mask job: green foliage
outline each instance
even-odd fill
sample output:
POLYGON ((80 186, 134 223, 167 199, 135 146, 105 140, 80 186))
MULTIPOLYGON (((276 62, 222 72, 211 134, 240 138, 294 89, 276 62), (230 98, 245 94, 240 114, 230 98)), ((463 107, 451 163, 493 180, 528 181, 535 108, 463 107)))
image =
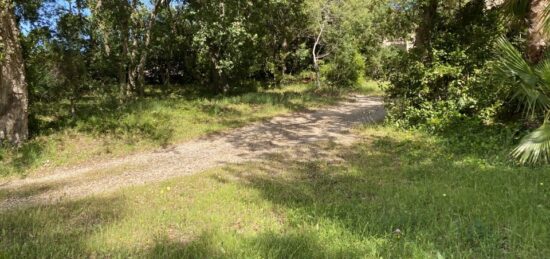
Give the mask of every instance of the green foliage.
POLYGON ((394 73, 396 68, 397 68, 401 58, 406 55, 406 50, 392 46, 387 47, 383 47, 373 53, 366 56, 366 75, 375 80, 385 81, 389 81, 389 76, 394 73))
MULTIPOLYGON (((497 72, 497 75, 510 81, 515 85, 512 89, 513 98, 517 99, 519 103, 530 117, 547 118, 550 116, 550 60, 544 61, 537 65, 533 66, 527 63, 518 50, 508 40, 502 39, 497 44, 500 51, 500 60, 497 72)), ((522 163, 528 163, 533 164, 541 162, 550 162, 550 138, 549 127, 545 118, 543 125, 523 138, 520 144, 511 154, 522 163)))
POLYGON ((491 121, 499 113, 508 93, 502 87, 502 81, 493 76, 494 67, 492 42, 496 41, 504 30, 496 10, 485 10, 484 1, 470 1, 461 7, 453 7, 453 11, 438 13, 430 40, 430 47, 427 51, 427 57, 414 49, 409 53, 402 55, 401 60, 395 62, 389 77, 391 84, 386 90, 391 118, 399 124, 406 127, 425 127, 435 129, 444 127, 446 123, 465 116, 477 117, 485 121, 491 121))
MULTIPOLYGON (((435 15, 424 15, 424 5, 415 6, 419 14, 413 14, 416 19, 421 20, 419 28, 427 38, 409 54, 392 68, 389 78, 392 84, 387 90, 390 118, 400 126, 425 128, 433 132, 444 130, 449 124, 466 119, 479 120, 488 125, 498 122, 510 123, 515 120, 519 120, 523 131, 533 129, 545 121, 541 127, 523 138, 520 144, 511 154, 522 163, 548 162, 549 139, 546 126, 550 108, 550 62, 544 61, 536 65, 524 58, 529 55, 518 50, 517 46, 523 46, 528 53, 524 35, 535 32, 528 31, 532 6, 529 1, 517 0, 504 1, 501 8, 486 9, 485 2, 472 0, 457 6, 455 2, 440 3, 435 15), (521 120, 517 110, 522 110, 526 116, 521 120)), ((545 10, 542 18, 547 24, 549 11, 545 10)))
POLYGON ((342 88, 347 88, 356 86, 360 78, 364 77, 365 66, 365 62, 363 57, 353 45, 347 43, 340 47, 334 52, 334 56, 330 58, 328 63, 324 69, 324 75, 328 83, 331 87, 342 88))
POLYGON ((213 1, 174 1, 157 9, 150 8, 145 1, 84 0, 70 1, 43 2, 35 0, 17 4, 18 8, 28 10, 37 17, 27 19, 26 32, 22 35, 30 96, 31 107, 42 101, 62 100, 77 103, 87 95, 108 95, 126 100, 127 95, 141 94, 140 79, 167 91, 169 85, 201 85, 202 91, 213 95, 254 91, 261 81, 269 81, 271 86, 278 85, 293 74, 308 73, 312 66, 312 41, 319 29, 318 16, 324 8, 330 16, 326 22, 327 27, 319 50, 326 54, 327 83, 335 87, 346 87, 357 85, 357 81, 363 77, 366 57, 374 56, 381 39, 378 22, 382 19, 385 4, 368 1, 349 0, 343 1, 277 0, 245 2, 235 0, 213 1), (150 43, 146 44, 148 32, 148 25, 152 18, 154 23, 150 31, 150 43), (145 60, 143 71, 137 69, 143 56, 145 60))
POLYGON ((3 62, 5 57, 3 56, 5 55, 4 52, 4 45, 1 41, 0 44, 0 62, 3 62))
POLYGON ((250 64, 253 60, 254 56, 247 56, 246 50, 254 49, 256 38, 246 27, 247 22, 246 17, 238 15, 237 9, 246 7, 238 1, 228 1, 222 4, 214 2, 197 2, 190 2, 192 15, 190 19, 195 21, 197 27, 193 37, 193 42, 192 46, 197 52, 199 67, 205 68, 205 74, 208 75, 206 83, 212 85, 214 89, 220 92, 224 92, 229 91, 230 83, 239 83, 239 80, 246 79, 252 73, 250 64))
POLYGON ((498 65, 497 76, 511 80, 516 87, 513 88, 513 97, 518 99, 519 103, 524 107, 525 112, 531 115, 547 113, 550 109, 550 60, 533 67, 525 61, 522 55, 510 42, 505 39, 500 39, 497 44, 499 51, 500 57, 498 65))

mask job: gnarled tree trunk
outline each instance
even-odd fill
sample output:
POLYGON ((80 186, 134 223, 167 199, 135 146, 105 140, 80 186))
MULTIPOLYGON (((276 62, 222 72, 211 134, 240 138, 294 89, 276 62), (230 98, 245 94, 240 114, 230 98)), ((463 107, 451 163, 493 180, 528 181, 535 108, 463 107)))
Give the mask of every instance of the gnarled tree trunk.
POLYGON ((528 60, 531 64, 536 64, 540 62, 544 56, 544 52, 546 48, 546 39, 544 29, 544 21, 545 11, 548 6, 549 2, 548 0, 531 0, 530 3, 528 16, 529 26, 528 44, 526 53, 528 60))
POLYGON ((27 84, 25 76, 25 71, 21 47, 19 40, 20 33, 15 18, 12 1, 4 0, 0 0, 0 100, 0 142, 7 141, 13 144, 19 144, 28 138, 28 109, 27 84))

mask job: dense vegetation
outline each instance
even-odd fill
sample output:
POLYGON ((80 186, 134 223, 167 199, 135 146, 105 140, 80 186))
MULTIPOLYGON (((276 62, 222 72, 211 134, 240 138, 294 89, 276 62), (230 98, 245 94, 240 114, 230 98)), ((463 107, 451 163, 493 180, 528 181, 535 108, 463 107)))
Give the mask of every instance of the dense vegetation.
POLYGON ((402 127, 411 128, 419 127, 435 132, 445 128, 456 121, 474 120, 485 125, 504 124, 516 130, 519 137, 532 130, 514 151, 512 155, 522 163, 533 163, 548 162, 550 151, 550 133, 546 122, 548 118, 548 84, 546 80, 549 67, 545 57, 545 50, 548 27, 548 1, 522 1, 518 0, 494 1, 440 1, 430 0, 417 4, 418 8, 403 8, 398 10, 406 17, 416 17, 418 26, 415 30, 416 38, 415 46, 410 52, 401 54, 397 61, 393 61, 388 77, 392 85, 387 89, 388 105, 393 121, 402 127))

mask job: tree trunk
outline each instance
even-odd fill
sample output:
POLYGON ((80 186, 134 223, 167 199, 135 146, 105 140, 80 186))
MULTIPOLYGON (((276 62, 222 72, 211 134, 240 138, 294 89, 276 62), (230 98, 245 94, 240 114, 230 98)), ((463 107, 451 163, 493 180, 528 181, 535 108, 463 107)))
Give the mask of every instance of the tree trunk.
POLYGON ((549 1, 547 0, 532 0, 530 1, 528 17, 529 27, 528 44, 526 53, 528 61, 532 64, 536 64, 540 62, 543 58, 546 45, 546 38, 544 34, 544 21, 545 11, 548 5, 549 1))
POLYGON ((28 138, 28 98, 26 78, 21 46, 19 40, 20 34, 13 10, 13 2, 6 0, 0 0, 0 142, 6 141, 17 145, 28 138))
MULTIPOLYGON (((103 39, 102 44, 103 42, 103 49, 106 55, 108 56, 112 55, 111 54, 110 35, 109 28, 107 28, 107 25, 103 18, 100 18, 97 23, 98 28, 101 34, 103 39)), ((103 7, 103 1, 101 0, 97 0, 94 6, 93 4, 91 10, 93 15, 99 17, 103 7)))
POLYGON ((416 33, 414 47, 415 51, 423 58, 429 59, 431 55, 431 40, 433 31, 433 27, 435 23, 439 1, 437 0, 428 0, 422 7, 422 15, 420 23, 416 30, 416 33))
POLYGON ((121 54, 119 58, 118 70, 118 78, 122 97, 127 97, 131 95, 131 89, 128 83, 128 73, 127 66, 129 58, 128 56, 129 38, 129 24, 128 26, 129 21, 123 21, 122 32, 122 41, 121 48, 122 46, 121 54))
POLYGON ((143 45, 140 49, 141 49, 140 57, 139 61, 134 69, 133 68, 132 74, 133 80, 135 83, 134 87, 136 88, 137 92, 140 96, 144 96, 144 71, 148 55, 148 50, 151 42, 151 38, 152 30, 156 20, 157 15, 160 10, 162 6, 169 6, 170 0, 156 0, 152 11, 149 18, 145 31, 145 39, 143 45))
POLYGON ((322 21, 320 28, 319 34, 318 34, 312 50, 313 62, 316 78, 316 88, 320 88, 321 84, 320 79, 321 81, 320 71, 319 60, 317 51, 321 38, 323 34, 325 25, 325 21, 322 21))

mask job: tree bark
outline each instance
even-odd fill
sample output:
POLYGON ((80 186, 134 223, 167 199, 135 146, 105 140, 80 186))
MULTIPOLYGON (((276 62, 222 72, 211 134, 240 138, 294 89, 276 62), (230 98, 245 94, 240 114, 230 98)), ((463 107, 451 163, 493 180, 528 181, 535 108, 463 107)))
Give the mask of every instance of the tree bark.
POLYGON ((544 29, 544 21, 545 11, 548 6, 549 2, 548 0, 532 0, 530 1, 528 17, 529 27, 528 44, 526 52, 527 57, 528 61, 532 64, 536 64, 540 62, 543 58, 546 47, 546 39, 544 29))
POLYGON ((420 23, 416 30, 416 33, 414 47, 415 51, 423 58, 430 58, 431 52, 431 40, 433 31, 433 27, 435 23, 439 1, 437 0, 428 0, 422 7, 422 15, 420 23))
POLYGON ((4 0, 0 0, 0 142, 6 141, 18 145, 28 138, 28 100, 27 85, 23 58, 21 46, 19 39, 20 35, 19 29, 15 19, 13 5, 12 1, 4 0))
POLYGON ((148 51, 151 41, 152 29, 155 23, 157 15, 161 8, 161 7, 169 5, 170 0, 156 0, 152 11, 149 18, 145 31, 145 39, 143 44, 144 45, 140 47, 141 51, 139 61, 133 69, 130 76, 132 81, 134 82, 134 86, 137 92, 140 96, 144 96, 144 71, 148 55, 148 51))
POLYGON ((129 51, 128 52, 129 46, 129 20, 124 20, 126 21, 122 21, 121 36, 121 54, 118 61, 118 79, 120 87, 121 94, 124 98, 131 95, 131 87, 128 83, 128 71, 127 66, 129 59, 128 55, 129 51))
POLYGON ((320 71, 319 60, 318 56, 317 49, 320 43, 320 41, 324 31, 325 23, 323 20, 321 25, 319 33, 314 44, 312 52, 314 68, 316 77, 316 87, 319 88, 321 87, 320 76, 320 71))

